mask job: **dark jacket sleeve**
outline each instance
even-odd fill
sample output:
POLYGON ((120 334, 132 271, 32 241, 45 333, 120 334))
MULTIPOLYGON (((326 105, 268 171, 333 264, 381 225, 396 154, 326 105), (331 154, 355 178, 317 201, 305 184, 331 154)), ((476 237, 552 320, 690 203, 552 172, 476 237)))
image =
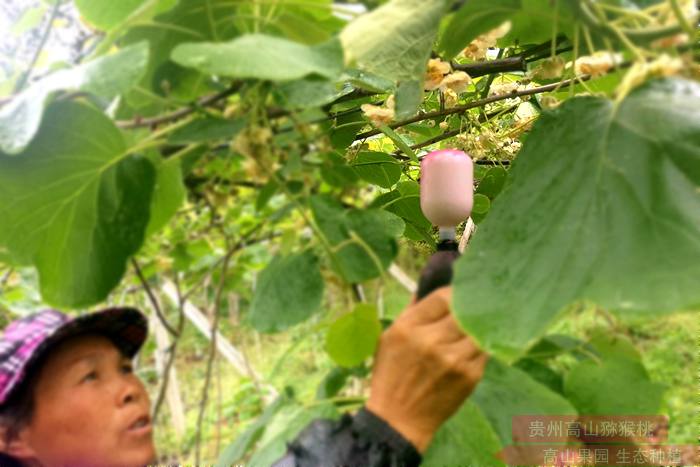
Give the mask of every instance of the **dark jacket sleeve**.
POLYGON ((346 413, 339 421, 324 420, 316 420, 309 424, 289 446, 286 455, 272 466, 275 467, 418 467, 421 461, 421 456, 414 446, 382 419, 363 407, 354 417, 346 413))

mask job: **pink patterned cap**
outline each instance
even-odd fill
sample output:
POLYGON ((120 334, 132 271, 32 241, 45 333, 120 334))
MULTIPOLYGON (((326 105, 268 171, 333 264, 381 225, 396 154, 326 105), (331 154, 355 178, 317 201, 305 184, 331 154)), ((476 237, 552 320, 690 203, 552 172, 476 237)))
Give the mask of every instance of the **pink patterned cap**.
POLYGON ((128 357, 134 357, 147 337, 147 320, 141 312, 132 308, 111 308, 74 318, 55 310, 45 310, 14 321, 6 328, 0 340, 0 406, 6 402, 11 394, 24 380, 31 365, 53 345, 66 338, 85 333, 93 333, 102 334, 111 339, 118 348, 128 357))

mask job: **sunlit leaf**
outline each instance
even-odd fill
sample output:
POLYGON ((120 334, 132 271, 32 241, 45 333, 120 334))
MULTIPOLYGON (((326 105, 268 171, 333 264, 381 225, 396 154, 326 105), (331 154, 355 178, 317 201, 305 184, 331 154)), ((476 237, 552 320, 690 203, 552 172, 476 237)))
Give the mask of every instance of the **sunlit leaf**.
POLYGON ((148 60, 148 47, 144 42, 128 47, 112 55, 106 56, 73 68, 56 72, 34 83, 10 102, 0 109, 0 150, 7 154, 17 154, 25 148, 37 131, 41 122, 45 104, 53 93, 60 90, 71 90, 87 92, 109 100, 127 91, 141 78, 148 60))
POLYGON ((376 307, 368 304, 358 304, 353 311, 341 317, 332 324, 326 337, 326 350, 333 360, 339 365, 346 367, 353 367, 360 364, 374 353, 382 328, 377 315, 376 307))
POLYGON ((239 37, 229 42, 221 43, 198 42, 181 44, 174 49, 171 56, 174 61, 182 66, 194 68, 204 73, 237 78, 251 78, 276 81, 288 81, 314 74, 329 78, 337 77, 342 69, 343 52, 339 42, 334 40, 315 46, 308 46, 280 38, 261 34, 252 34, 239 37))
POLYGON ((277 332, 299 323, 318 311, 323 297, 324 283, 321 276, 317 257, 310 250, 300 253, 287 256, 274 258, 264 271, 260 274, 252 301, 249 321, 257 330, 265 332, 277 332))
POLYGON ((0 245, 6 246, 16 260, 24 264, 33 264, 39 272, 42 297, 48 303, 68 307, 88 306, 105 299, 107 295, 119 282, 125 270, 127 260, 141 245, 149 218, 149 207, 155 179, 155 170, 146 158, 126 156, 126 147, 122 135, 112 122, 100 112, 88 106, 70 102, 59 102, 50 107, 35 140, 16 158, 0 153, 0 238, 0 245))

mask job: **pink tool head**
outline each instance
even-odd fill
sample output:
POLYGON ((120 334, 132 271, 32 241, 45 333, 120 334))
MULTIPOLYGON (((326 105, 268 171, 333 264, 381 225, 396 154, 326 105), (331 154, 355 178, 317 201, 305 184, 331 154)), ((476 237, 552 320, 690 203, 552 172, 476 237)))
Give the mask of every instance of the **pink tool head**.
POLYGON ((442 228, 452 228, 464 221, 470 216, 473 204, 473 161, 464 151, 448 149, 434 151, 423 157, 421 163, 420 200, 422 212, 435 225, 442 228))

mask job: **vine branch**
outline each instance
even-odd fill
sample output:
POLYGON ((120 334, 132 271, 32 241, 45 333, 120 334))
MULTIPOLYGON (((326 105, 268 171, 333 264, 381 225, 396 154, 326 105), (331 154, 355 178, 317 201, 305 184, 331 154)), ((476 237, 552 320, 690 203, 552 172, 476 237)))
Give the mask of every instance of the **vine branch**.
POLYGON ((174 337, 178 337, 179 335, 176 329, 173 328, 166 318, 155 295, 142 272, 141 268, 135 258, 132 258, 131 261, 133 268, 147 295, 151 304, 154 309, 159 320, 166 330, 174 337))
POLYGON ((211 327, 211 338, 208 358, 206 368, 205 379, 202 390, 202 396, 195 431, 195 465, 200 465, 201 443, 202 426, 208 400, 208 389, 211 381, 214 359, 216 355, 217 333, 220 315, 219 311, 229 265, 231 258, 238 249, 240 242, 229 248, 223 260, 219 281, 212 310, 214 318, 211 327))
POLYGON ((190 105, 168 113, 159 116, 147 118, 136 118, 132 120, 122 121, 116 121, 117 126, 123 129, 131 129, 143 127, 153 127, 164 123, 168 123, 182 118, 195 112, 200 108, 212 105, 238 92, 242 86, 242 82, 236 82, 228 88, 224 90, 201 98, 190 105))
MULTIPOLYGON (((165 397, 165 396, 169 382, 169 377, 175 360, 179 339, 175 338, 170 348, 168 361, 166 363, 163 373, 163 382, 160 388, 154 407, 152 417, 154 421, 156 420, 165 397)), ((175 281, 178 299, 177 302, 178 311, 177 336, 181 336, 184 329, 185 317, 183 307, 184 303, 177 278, 175 275, 175 281)))
MULTIPOLYGON (((392 129, 399 128, 417 122, 465 112, 471 109, 481 107, 498 101, 548 92, 567 87, 580 81, 586 81, 591 79, 591 75, 582 75, 575 78, 565 80, 558 82, 529 89, 522 90, 475 100, 467 104, 436 111, 420 114, 405 120, 393 123, 388 126, 392 129)), ((362 140, 382 133, 377 128, 357 135, 355 141, 362 140)))

